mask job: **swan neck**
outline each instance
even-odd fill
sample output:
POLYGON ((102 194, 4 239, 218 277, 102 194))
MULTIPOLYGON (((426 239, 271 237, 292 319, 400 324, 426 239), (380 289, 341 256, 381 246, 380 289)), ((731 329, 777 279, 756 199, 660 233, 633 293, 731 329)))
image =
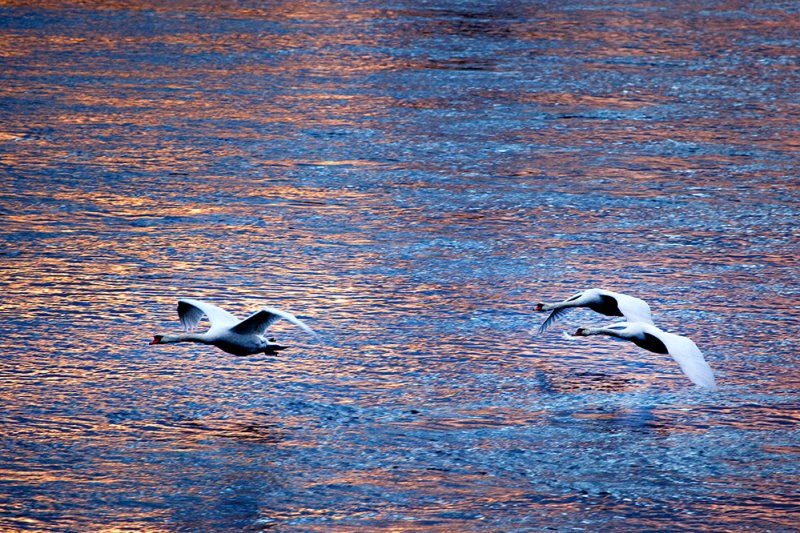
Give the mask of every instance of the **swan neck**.
POLYGON ((604 328, 586 328, 584 331, 584 335, 588 336, 597 335, 605 335, 614 337, 619 338, 624 338, 620 333, 620 331, 604 328))
POLYGON ((191 333, 183 333, 176 335, 166 335, 161 338, 161 343, 171 343, 190 342, 194 342, 208 344, 208 341, 203 334, 191 333))

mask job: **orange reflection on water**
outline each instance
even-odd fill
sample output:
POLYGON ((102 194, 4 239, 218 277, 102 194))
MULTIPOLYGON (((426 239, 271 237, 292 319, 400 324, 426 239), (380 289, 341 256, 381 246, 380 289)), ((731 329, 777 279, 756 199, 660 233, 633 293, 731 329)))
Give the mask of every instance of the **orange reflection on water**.
POLYGON ((624 110, 637 109, 662 103, 667 100, 664 96, 656 93, 644 94, 636 92, 602 96, 585 94, 563 93, 525 93, 507 96, 521 103, 534 103, 549 106, 566 106, 574 108, 605 109, 611 109, 624 110))

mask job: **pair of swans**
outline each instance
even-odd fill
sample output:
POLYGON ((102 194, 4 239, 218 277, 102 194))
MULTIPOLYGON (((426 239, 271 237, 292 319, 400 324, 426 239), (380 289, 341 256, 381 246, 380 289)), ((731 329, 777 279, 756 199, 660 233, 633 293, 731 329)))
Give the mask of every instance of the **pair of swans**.
MULTIPOLYGON (((541 334, 556 320, 571 308, 586 307, 604 315, 625 317, 626 321, 612 324, 602 328, 578 328, 572 336, 607 335, 629 341, 649 351, 672 356, 689 379, 699 386, 709 390, 716 390, 714 376, 702 353, 691 339, 662 331, 653 324, 649 305, 641 299, 601 289, 591 289, 577 294, 562 302, 554 304, 536 304, 535 311, 551 313, 538 330, 541 334)), ((228 353, 239 356, 245 356, 259 353, 274 354, 287 348, 266 335, 267 328, 282 318, 298 326, 311 335, 318 337, 314 331, 291 313, 274 308, 263 308, 241 321, 232 314, 212 304, 192 299, 181 299, 178 303, 178 315, 185 332, 177 335, 156 335, 150 345, 191 342, 213 345, 228 353), (192 332, 205 314, 211 323, 209 329, 203 333, 192 332)))
POLYGON ((562 302, 554 304, 537 303, 535 310, 541 312, 552 311, 539 328, 539 333, 543 333, 551 324, 571 308, 584 307, 604 315, 624 317, 626 321, 612 324, 599 328, 579 328, 573 333, 573 337, 605 335, 632 342, 638 346, 654 353, 670 355, 679 365, 684 374, 695 384, 710 391, 717 390, 713 372, 695 343, 689 338, 663 331, 653 324, 649 305, 641 299, 601 289, 591 289, 579 293, 562 302))

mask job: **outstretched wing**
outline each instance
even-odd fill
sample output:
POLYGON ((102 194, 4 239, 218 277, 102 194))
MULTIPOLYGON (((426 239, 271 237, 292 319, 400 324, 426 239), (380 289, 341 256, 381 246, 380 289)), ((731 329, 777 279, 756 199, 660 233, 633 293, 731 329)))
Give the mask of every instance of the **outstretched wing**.
POLYGON ((538 333, 541 334, 545 332, 549 327, 551 325, 563 315, 571 308, 567 307, 564 307, 553 310, 547 318, 541 325, 538 330, 538 333))
POLYGON ((664 333, 660 337, 669 351, 669 353, 679 365, 684 374, 694 383, 699 386, 715 392, 717 388, 712 370, 704 358, 703 354, 691 339, 674 334, 664 333))
POLYGON ((196 328, 200 320, 204 315, 208 317, 212 327, 228 327, 238 322, 237 318, 228 312, 212 304, 192 299, 179 299, 177 309, 182 326, 187 331, 196 328))
POLYGON ((280 319, 284 319, 298 326, 313 336, 318 338, 318 335, 306 324, 291 313, 274 308, 264 308, 248 317, 231 328, 236 333, 244 335, 256 334, 263 335, 270 326, 280 319))
POLYGON ((643 300, 623 294, 616 293, 614 296, 617 302, 617 306, 627 322, 641 322, 652 325, 653 322, 649 305, 643 300))

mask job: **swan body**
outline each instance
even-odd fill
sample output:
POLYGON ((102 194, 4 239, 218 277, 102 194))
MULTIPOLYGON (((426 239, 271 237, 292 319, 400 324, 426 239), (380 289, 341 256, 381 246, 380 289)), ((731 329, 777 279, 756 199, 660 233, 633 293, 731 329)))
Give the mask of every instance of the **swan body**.
POLYGON ((550 325, 570 309, 577 307, 585 307, 604 315, 624 317, 628 322, 640 322, 648 324, 653 324, 649 305, 644 300, 627 295, 606 290, 594 288, 578 293, 563 302, 551 304, 538 303, 534 309, 539 312, 552 311, 539 328, 539 334, 543 333, 550 325))
POLYGON ((276 343, 275 339, 266 337, 266 330, 278 320, 284 319, 298 326, 313 336, 317 336, 313 330, 292 314, 275 308, 263 308, 241 321, 230 313, 212 304, 192 299, 180 299, 177 309, 180 321, 184 329, 184 333, 173 335, 155 335, 151 345, 190 342, 213 345, 226 352, 239 356, 244 356, 258 353, 273 354, 288 347, 276 343), (205 333, 189 332, 196 328, 200 320, 204 315, 208 317, 211 326, 205 333))
POLYGON ((679 365, 684 374, 695 384, 710 391, 716 391, 717 389, 713 372, 695 343, 689 338, 663 331, 650 322, 618 322, 601 328, 578 328, 573 336, 607 335, 620 339, 630 341, 640 347, 652 352, 662 354, 669 354, 679 365))

